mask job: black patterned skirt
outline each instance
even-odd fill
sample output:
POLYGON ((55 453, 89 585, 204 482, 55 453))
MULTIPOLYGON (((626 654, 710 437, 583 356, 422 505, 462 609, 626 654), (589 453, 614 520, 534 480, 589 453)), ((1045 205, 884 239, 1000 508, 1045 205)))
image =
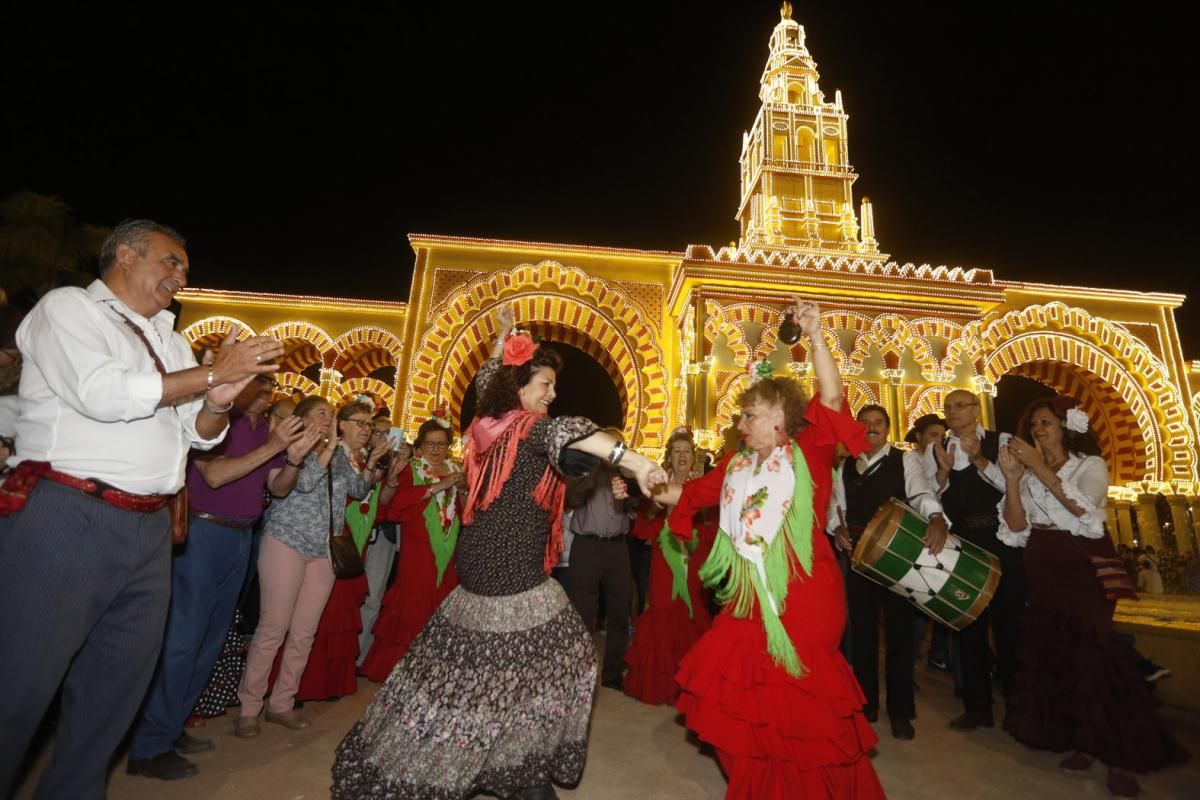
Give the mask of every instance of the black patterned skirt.
POLYGON ((587 730, 596 681, 596 661, 591 637, 557 581, 547 580, 535 588, 516 595, 481 596, 457 587, 436 611, 365 712, 338 747, 333 772, 334 799, 459 800, 482 790, 506 798, 523 788, 553 782, 572 786, 581 778, 586 754, 587 730))

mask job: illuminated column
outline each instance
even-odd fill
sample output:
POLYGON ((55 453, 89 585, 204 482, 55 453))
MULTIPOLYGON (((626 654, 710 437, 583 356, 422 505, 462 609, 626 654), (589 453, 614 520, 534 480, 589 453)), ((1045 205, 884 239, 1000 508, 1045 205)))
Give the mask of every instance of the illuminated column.
POLYGON ((327 400, 336 399, 337 394, 336 387, 339 386, 343 377, 341 372, 331 368, 322 368, 320 372, 320 396, 327 400))
POLYGON ((1143 547, 1152 546, 1158 551, 1162 549, 1161 530, 1157 510, 1157 494, 1141 494, 1138 498, 1136 511, 1141 543, 1143 547))
POLYGON ((1180 555, 1189 555, 1194 552, 1193 535, 1193 529, 1191 520, 1189 516, 1188 498, 1178 495, 1172 495, 1167 498, 1170 509, 1177 549, 1180 555))
POLYGON ((898 442, 903 440, 905 432, 902 428, 903 420, 902 383, 905 373, 901 367, 896 369, 884 369, 880 371, 881 376, 885 378, 883 404, 887 409, 891 420, 889 437, 892 442, 898 442))
POLYGON ((1119 526, 1116 506, 1114 501, 1110 501, 1106 507, 1107 527, 1107 532, 1113 543, 1114 547, 1122 543, 1119 532, 1119 526))
POLYGON ((1119 543, 1133 547, 1134 543, 1134 535, 1132 517, 1132 502, 1127 500, 1117 500, 1115 512, 1117 521, 1117 528, 1119 539, 1119 543))
POLYGON ((974 380, 976 393, 980 402, 980 422, 987 430, 995 430, 995 423, 996 417, 994 403, 994 399, 997 391, 994 383, 985 376, 977 376, 974 380))
POLYGON ((691 379, 692 417, 692 425, 698 429, 706 429, 708 424, 708 405, 707 374, 701 375, 699 367, 705 356, 705 330, 707 319, 706 305, 702 296, 697 296, 694 319, 695 325, 692 354, 690 354, 691 364, 688 371, 691 379))
POLYGON ((868 197, 863 197, 861 204, 861 235, 859 251, 867 253, 878 253, 878 243, 875 237, 875 227, 872 204, 868 197))

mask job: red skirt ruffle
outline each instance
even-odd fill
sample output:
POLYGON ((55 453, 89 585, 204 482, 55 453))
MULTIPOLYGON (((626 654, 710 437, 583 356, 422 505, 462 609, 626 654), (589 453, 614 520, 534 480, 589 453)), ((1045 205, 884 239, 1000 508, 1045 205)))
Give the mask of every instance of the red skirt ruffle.
POLYGON ((636 633, 623 658, 629 667, 624 679, 624 692, 629 696, 651 705, 674 704, 680 690, 675 677, 684 656, 711 626, 712 622, 702 598, 693 598, 694 618, 689 617, 687 606, 680 600, 676 599, 665 602, 654 602, 635 622, 636 633))
POLYGON ((457 574, 452 564, 444 574, 441 586, 435 586, 431 575, 429 582, 405 581, 405 575, 399 575, 385 595, 381 610, 372 630, 374 641, 361 667, 362 674, 371 680, 379 682, 386 680, 440 604, 458 584, 457 574))
POLYGON ((748 800, 810 798, 873 800, 886 797, 867 755, 878 739, 861 712, 864 698, 851 669, 837 649, 845 619, 845 591, 835 564, 828 560, 816 560, 813 577, 795 581, 789 586, 788 609, 782 620, 807 672, 803 678, 791 678, 767 653, 766 635, 760 619, 737 619, 727 612, 720 614, 709 631, 684 658, 676 678, 682 690, 675 706, 686 716, 686 726, 717 749, 730 781, 727 797, 748 800))
POLYGON ((1081 539, 1063 531, 1033 530, 1023 561, 1030 603, 1022 619, 1020 661, 1003 726, 1014 737, 1030 746, 1055 751, 1078 750, 1110 766, 1144 772, 1187 759, 1188 754, 1167 730, 1154 710, 1161 704, 1142 678, 1130 647, 1112 635, 1113 603, 1105 599, 1088 557, 1090 553, 1111 557, 1112 547, 1110 541, 1081 539))

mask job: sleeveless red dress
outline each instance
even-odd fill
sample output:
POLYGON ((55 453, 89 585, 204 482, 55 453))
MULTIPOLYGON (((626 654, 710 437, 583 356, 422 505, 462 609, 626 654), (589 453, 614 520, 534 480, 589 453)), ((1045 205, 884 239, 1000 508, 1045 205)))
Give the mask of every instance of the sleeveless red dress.
POLYGON ((425 506, 432 501, 425 498, 426 486, 414 484, 412 468, 400 472, 396 493, 388 506, 380 509, 377 519, 400 523, 400 546, 398 554, 398 573, 385 595, 380 613, 373 627, 374 642, 361 668, 361 673, 373 681, 382 681, 386 679, 437 608, 459 583, 453 560, 446 567, 440 586, 437 582, 437 567, 424 516, 425 506))
POLYGON ((624 678, 624 692, 631 697, 651 705, 673 704, 680 692, 675 676, 682 658, 709 628, 712 622, 707 603, 707 595, 702 586, 698 572, 711 547, 717 528, 715 518, 702 522, 703 513, 697 517, 698 544, 686 562, 687 588, 691 610, 681 597, 673 596, 674 574, 665 557, 659 539, 666 521, 666 510, 652 514, 639 513, 631 530, 631 535, 649 542, 652 548, 647 610, 635 620, 635 635, 623 658, 629 668, 624 678))

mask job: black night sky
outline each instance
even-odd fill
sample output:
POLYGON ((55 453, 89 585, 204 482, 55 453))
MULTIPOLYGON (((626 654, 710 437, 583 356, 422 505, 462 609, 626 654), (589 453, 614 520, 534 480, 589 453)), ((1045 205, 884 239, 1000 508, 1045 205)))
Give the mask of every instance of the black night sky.
MULTIPOLYGON (((82 221, 110 225, 128 216, 148 216, 177 227, 189 238, 193 286, 406 299, 412 260, 406 234, 425 232, 670 249, 735 240, 739 143, 758 106, 757 89, 779 3, 741 0, 721 3, 348 3, 285 7, 158 4, 151 14, 105 3, 72 10, 28 2, 0 24, 4 88, 0 126, 0 196, 24 189, 60 196, 82 221)), ((993 268, 998 277, 1196 294, 1200 287, 1192 262, 1197 154, 1185 117, 1195 101, 1192 60, 1195 14, 1182 4, 840 2, 795 3, 828 98, 841 88, 850 118, 850 156, 860 175, 855 195, 873 198, 880 244, 895 260, 993 268)), ((1178 314, 1189 356, 1200 357, 1200 322, 1195 299, 1178 314)))

